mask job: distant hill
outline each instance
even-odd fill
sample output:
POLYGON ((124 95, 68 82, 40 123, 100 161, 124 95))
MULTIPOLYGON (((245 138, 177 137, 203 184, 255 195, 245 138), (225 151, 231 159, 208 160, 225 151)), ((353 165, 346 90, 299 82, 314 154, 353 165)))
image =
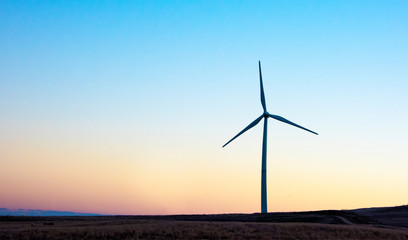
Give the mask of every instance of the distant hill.
POLYGON ((150 216, 129 216, 137 219, 166 220, 199 221, 240 222, 258 222, 281 223, 309 223, 332 224, 359 225, 364 225, 381 226, 385 227, 390 226, 408 228, 408 205, 403 206, 367 208, 351 210, 327 210, 315 211, 293 212, 272 212, 265 214, 258 213, 248 214, 228 214, 176 215, 150 216))
MULTIPOLYGON (((308 223, 333 224, 358 225, 389 226, 408 228, 408 205, 403 206, 367 208, 351 210, 327 210, 315 211, 293 212, 272 212, 265 214, 258 213, 246 214, 226 214, 168 215, 143 215, 115 216, 115 218, 131 219, 135 220, 139 219, 148 220, 164 220, 187 221, 204 221, 227 222, 258 222, 281 223, 297 222, 308 223)), ((5 218, 14 218, 22 216, 22 219, 29 217, 56 217, 60 219, 62 217, 87 217, 98 216, 98 219, 105 216, 109 219, 113 217, 105 215, 90 213, 83 213, 64 211, 33 210, 29 209, 12 209, 0 208, 0 216, 11 216, 9 217, 0 217, 0 221, 5 218)))
POLYGON ((372 220, 380 224, 394 226, 403 227, 408 228, 408 205, 402 205, 404 206, 389 207, 385 207, 365 208, 352 210, 352 212, 358 215, 372 220))
POLYGON ((100 216, 100 214, 88 213, 82 213, 66 211, 62 211, 42 210, 22 209, 14 209, 0 208, 0 216, 100 216))

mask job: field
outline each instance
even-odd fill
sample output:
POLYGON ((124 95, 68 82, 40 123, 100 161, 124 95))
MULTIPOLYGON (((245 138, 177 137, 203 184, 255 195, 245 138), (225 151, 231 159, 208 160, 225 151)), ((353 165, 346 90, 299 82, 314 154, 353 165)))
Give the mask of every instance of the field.
POLYGON ((252 214, 189 215, 159 216, 107 216, 85 217, 0 217, 0 239, 408 239, 408 206, 403 207, 363 209, 348 211, 327 211, 284 213, 252 214))

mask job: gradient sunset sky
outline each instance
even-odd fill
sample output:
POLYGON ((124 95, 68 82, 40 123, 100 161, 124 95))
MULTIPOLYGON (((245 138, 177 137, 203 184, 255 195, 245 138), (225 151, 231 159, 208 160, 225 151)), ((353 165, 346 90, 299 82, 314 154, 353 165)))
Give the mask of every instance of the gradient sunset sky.
POLYGON ((260 211, 262 123, 255 127, 224 148, 225 143, 262 113, 259 91, 258 60, 261 60, 267 106, 270 113, 279 115, 319 133, 317 136, 277 121, 269 120, 268 151, 268 210, 273 212, 327 209, 345 209, 408 204, 408 1, 178 1, 35 1, 1 0, 0 5, 0 207, 88 212, 111 214, 251 213, 260 211))

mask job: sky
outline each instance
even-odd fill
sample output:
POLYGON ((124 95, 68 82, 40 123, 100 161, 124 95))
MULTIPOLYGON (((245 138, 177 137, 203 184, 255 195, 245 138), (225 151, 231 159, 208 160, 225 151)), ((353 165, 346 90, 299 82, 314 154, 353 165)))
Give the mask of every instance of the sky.
POLYGON ((279 115, 319 133, 318 136, 280 122, 269 120, 267 174, 268 212, 347 209, 408 204, 408 127, 408 14, 408 1, 334 1, 46 1, 1 0, 0 9, 0 207, 101 213, 106 214, 195 214, 260 212, 262 123, 252 129, 224 148, 224 144, 262 113, 259 89, 258 61, 261 61, 267 107, 270 113, 279 115))

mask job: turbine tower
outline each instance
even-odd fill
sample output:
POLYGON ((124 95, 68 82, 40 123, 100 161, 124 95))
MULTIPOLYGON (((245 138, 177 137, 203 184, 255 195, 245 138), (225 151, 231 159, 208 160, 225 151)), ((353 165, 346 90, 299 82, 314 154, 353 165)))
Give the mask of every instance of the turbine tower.
POLYGON ((263 140, 262 149, 262 159, 261 182, 261 213, 267 213, 267 192, 266 169, 267 147, 267 122, 268 118, 272 118, 279 121, 286 123, 304 130, 312 133, 318 135, 318 133, 305 128, 286 119, 280 116, 271 114, 267 111, 263 86, 262 76, 261 69, 261 64, 259 60, 260 89, 260 94, 261 102, 263 109, 263 114, 256 119, 240 132, 230 140, 224 145, 221 147, 225 147, 227 145, 239 136, 259 123, 264 118, 263 140))

